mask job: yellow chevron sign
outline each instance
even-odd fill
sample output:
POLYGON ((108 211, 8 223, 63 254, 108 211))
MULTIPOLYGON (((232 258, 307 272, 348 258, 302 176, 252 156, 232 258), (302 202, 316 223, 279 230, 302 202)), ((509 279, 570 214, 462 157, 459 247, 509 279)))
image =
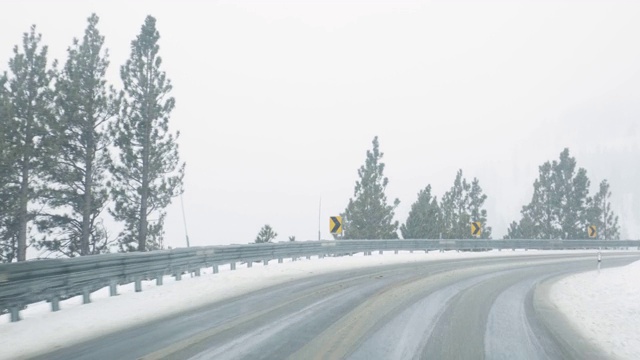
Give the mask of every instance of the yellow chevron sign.
POLYGON ((588 234, 590 238, 596 238, 597 236, 597 229, 595 225, 592 225, 588 226, 588 234))
POLYGON ((474 236, 481 236, 482 232, 482 227, 481 222, 475 222, 471 223, 471 234, 474 236))
POLYGON ((342 217, 340 216, 334 216, 330 217, 330 224, 329 229, 330 227, 330 233, 335 234, 341 234, 343 229, 342 228, 342 217))

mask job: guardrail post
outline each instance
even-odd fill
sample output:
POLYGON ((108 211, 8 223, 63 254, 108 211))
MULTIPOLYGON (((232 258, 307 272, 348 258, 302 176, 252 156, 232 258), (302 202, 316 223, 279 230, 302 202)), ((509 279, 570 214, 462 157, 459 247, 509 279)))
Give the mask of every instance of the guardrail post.
POLYGON ((199 268, 198 267, 195 271, 195 275, 196 277, 200 277, 201 275, 201 269, 199 268))
POLYGON ((383 255, 383 250, 380 250, 379 253, 381 255, 383 255))
POLYGON ((253 264, 253 261, 247 261, 247 268, 251 268, 253 264))
POLYGON ((156 286, 162 286, 163 284, 163 275, 164 274, 160 273, 156 276, 156 286))
POLYGON ((135 281, 135 292, 140 292, 142 291, 141 284, 141 280, 140 278, 136 278, 135 281))
POLYGON ((83 297, 83 304, 88 304, 91 302, 90 297, 90 292, 88 288, 84 288, 82 293, 83 297))
POLYGON ((297 258, 296 257, 292 257, 292 262, 298 261, 297 260, 297 258))
POLYGON ((308 260, 311 260, 311 256, 306 256, 307 261, 308 260))
POLYGON ((278 258, 278 263, 281 263, 279 264, 283 263, 283 258, 278 258))
POLYGON ((11 318, 10 321, 13 322, 17 322, 21 320, 19 313, 20 313, 20 308, 17 306, 12 306, 10 309, 11 318))
POLYGON ((395 249, 394 254, 398 254, 398 250, 396 250, 395 249))
POLYGON ((182 272, 181 270, 177 272, 176 271, 175 277, 176 281, 181 281, 182 277, 182 272))
POLYGON ((111 282, 109 286, 110 288, 110 296, 117 296, 117 283, 115 282, 111 282))
POLYGON ((236 270, 236 264, 235 262, 231 262, 230 265, 230 269, 232 270, 236 270))
POLYGON ((213 270, 214 275, 215 274, 219 273, 219 269, 217 264, 212 266, 213 270))
POLYGON ((51 303, 51 308, 52 312, 55 312, 60 310, 59 301, 59 297, 55 296, 53 297, 52 297, 50 301, 51 303))
POLYGON ((263 261, 263 265, 267 266, 269 262, 269 260, 265 259, 263 261))

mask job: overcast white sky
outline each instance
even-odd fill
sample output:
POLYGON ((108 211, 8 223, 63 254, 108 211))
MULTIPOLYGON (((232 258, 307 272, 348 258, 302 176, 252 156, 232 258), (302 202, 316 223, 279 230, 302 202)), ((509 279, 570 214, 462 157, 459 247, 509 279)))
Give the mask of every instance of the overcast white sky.
MULTIPOLYGON (((328 238, 328 217, 342 212, 352 194, 358 171, 374 136, 378 134, 389 180, 388 197, 402 200, 395 217, 403 223, 419 190, 430 183, 439 197, 451 186, 457 169, 462 168, 468 178, 477 177, 488 196, 487 207, 495 238, 503 237, 509 222, 520 219, 519 209, 530 200, 538 165, 557 158, 564 147, 569 147, 581 167, 585 167, 594 187, 603 179, 609 179, 625 239, 640 237, 640 2, 503 2, 497 3, 405 1, 166 2, 162 1, 3 1, 0 13, 0 70, 6 70, 11 50, 31 24, 37 24, 52 57, 63 61, 73 37, 81 37, 91 12, 100 15, 100 27, 111 55, 110 82, 120 89, 119 68, 129 55, 129 43, 138 34, 146 14, 156 16, 161 37, 160 51, 168 77, 173 81, 177 105, 170 125, 181 132, 180 155, 187 162, 184 203, 192 246, 251 242, 263 224, 272 224, 282 241, 292 234, 299 240, 318 239, 318 200, 322 196, 321 237, 328 238)), ((169 209, 165 245, 176 247, 185 244, 179 197, 169 209)))

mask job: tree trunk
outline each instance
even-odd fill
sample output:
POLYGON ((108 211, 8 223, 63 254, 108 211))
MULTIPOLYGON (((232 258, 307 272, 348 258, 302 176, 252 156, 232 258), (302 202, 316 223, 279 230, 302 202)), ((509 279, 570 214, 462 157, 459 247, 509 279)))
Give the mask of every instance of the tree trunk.
POLYGON ((85 174, 84 199, 82 213, 82 227, 81 240, 80 255, 83 256, 90 254, 89 242, 91 229, 90 223, 91 219, 93 176, 93 159, 94 155, 93 148, 93 136, 90 134, 89 142, 87 151, 87 155, 85 159, 85 167, 86 171, 85 174))
POLYGON ((26 261, 26 242, 27 234, 28 212, 28 202, 29 180, 29 159, 27 154, 23 155, 22 168, 20 192, 20 196, 18 214, 19 219, 18 248, 17 261, 26 261))
POLYGON ((143 147, 143 174, 142 189, 140 211, 140 223, 138 243, 138 251, 145 251, 146 247, 147 225, 147 211, 148 189, 149 185, 148 180, 148 144, 143 147))
POLYGON ((138 244, 138 251, 146 251, 147 222, 147 215, 149 184, 149 167, 150 141, 151 115, 148 110, 148 104, 145 122, 144 133, 143 152, 142 183, 141 203, 140 210, 140 224, 138 244))

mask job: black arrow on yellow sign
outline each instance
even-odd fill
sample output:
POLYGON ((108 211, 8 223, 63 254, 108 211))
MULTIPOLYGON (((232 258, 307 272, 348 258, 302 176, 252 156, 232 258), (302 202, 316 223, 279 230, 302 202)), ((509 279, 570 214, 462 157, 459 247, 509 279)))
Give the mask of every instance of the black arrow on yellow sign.
POLYGON ((481 223, 479 222, 473 222, 471 227, 471 231, 472 235, 477 236, 481 235, 482 231, 481 223))
POLYGON ((588 233, 590 238, 595 238, 597 235, 597 229, 595 225, 590 225, 588 228, 588 233))
POLYGON ((331 216, 330 219, 330 232, 333 234, 338 234, 342 233, 342 221, 341 216, 331 216))

